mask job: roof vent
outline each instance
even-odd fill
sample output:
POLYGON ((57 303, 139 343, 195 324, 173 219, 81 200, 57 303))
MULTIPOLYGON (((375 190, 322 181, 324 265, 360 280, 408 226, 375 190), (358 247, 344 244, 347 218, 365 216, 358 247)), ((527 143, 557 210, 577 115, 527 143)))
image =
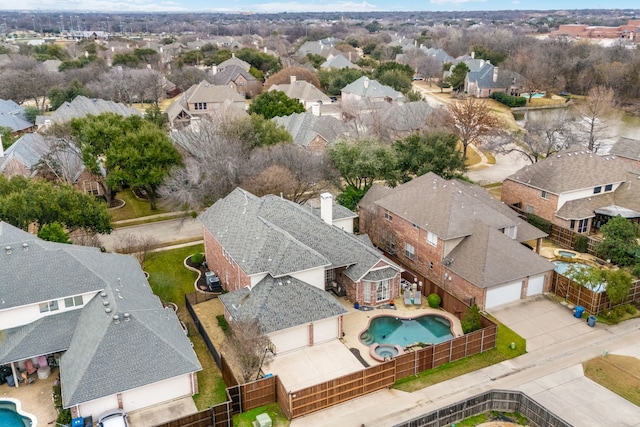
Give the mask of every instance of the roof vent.
POLYGON ((105 292, 101 292, 100 296, 103 298, 106 298, 107 297, 107 293, 105 292))
POLYGON ((22 244, 23 250, 23 251, 27 252, 25 251, 28 251, 29 247, 28 242, 27 244, 26 242, 22 244))
POLYGON ((130 313, 126 312, 123 315, 125 323, 126 321, 127 323, 130 319, 130 313))
POLYGON ((112 311, 110 308, 105 308, 105 313, 110 314, 112 311))
POLYGON ((10 246, 6 246, 5 249, 6 254, 11 254, 12 250, 12 247, 10 246))
POLYGON ((116 315, 113 316, 113 320, 115 324, 119 324, 120 322, 120 316, 116 314, 116 315))
POLYGON ((110 302, 106 300, 103 301, 103 306, 107 307, 108 305, 109 307, 110 302))

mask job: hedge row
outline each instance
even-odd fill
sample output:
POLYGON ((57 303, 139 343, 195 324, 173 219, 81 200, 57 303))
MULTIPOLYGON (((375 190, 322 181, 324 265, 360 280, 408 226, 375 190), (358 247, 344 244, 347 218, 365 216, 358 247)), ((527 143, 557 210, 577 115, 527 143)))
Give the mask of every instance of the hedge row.
POLYGON ((521 107, 526 105, 526 99, 523 97, 519 97, 511 96, 505 93, 501 92, 495 92, 491 94, 491 98, 495 99, 497 101, 510 107, 521 107))

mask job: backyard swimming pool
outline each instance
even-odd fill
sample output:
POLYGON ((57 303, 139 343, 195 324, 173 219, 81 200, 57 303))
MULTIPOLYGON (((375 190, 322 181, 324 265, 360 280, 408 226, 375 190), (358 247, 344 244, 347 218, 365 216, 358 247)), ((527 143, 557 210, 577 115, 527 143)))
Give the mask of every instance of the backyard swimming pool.
POLYGON ((11 400, 0 400, 0 427, 32 427, 32 419, 29 417, 24 415, 18 410, 18 406, 19 402, 11 400))
POLYGON ((408 319, 392 316, 378 316, 371 319, 368 327, 360 336, 361 342, 368 346, 379 344, 397 345, 403 348, 415 343, 436 344, 452 339, 451 324, 449 320, 442 316, 430 314, 408 319))
MULTIPOLYGON (((531 96, 532 99, 543 98, 545 95, 545 93, 536 93, 531 96)), ((522 97, 529 98, 529 93, 521 93, 520 96, 522 97)))
MULTIPOLYGON (((559 261, 557 260, 552 262, 556 265, 555 271, 564 276, 571 278, 571 273, 569 269, 572 265, 575 269, 579 270, 587 268, 597 268, 590 265, 583 263, 577 262, 573 262, 559 261)), ((603 292, 607 289, 604 283, 601 283, 594 287, 596 288, 591 288, 592 291, 597 292, 603 292)))

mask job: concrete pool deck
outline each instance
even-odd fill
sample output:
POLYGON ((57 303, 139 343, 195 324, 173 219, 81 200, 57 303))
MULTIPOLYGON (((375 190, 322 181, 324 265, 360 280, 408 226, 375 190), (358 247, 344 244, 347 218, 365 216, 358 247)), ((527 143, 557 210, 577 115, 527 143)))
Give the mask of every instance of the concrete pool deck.
POLYGON ((457 337, 463 335, 461 324, 459 319, 454 315, 443 310, 430 308, 426 301, 426 297, 423 296, 421 305, 405 306, 403 299, 399 297, 394 300, 395 309, 387 308, 374 308, 370 310, 355 309, 352 303, 343 298, 339 299, 342 304, 348 311, 344 316, 343 328, 344 336, 341 341, 349 348, 353 348, 358 349, 363 359, 372 366, 383 363, 372 358, 369 354, 369 346, 362 343, 359 338, 361 333, 367 328, 370 320, 375 317, 382 315, 404 318, 413 318, 419 316, 430 314, 438 315, 446 318, 451 322, 454 336, 457 337))
POLYGON ((51 421, 55 421, 57 417, 57 412, 54 407, 52 399, 52 391, 53 383, 58 375, 58 368, 52 368, 52 373, 47 379, 36 379, 33 383, 26 385, 20 384, 19 388, 13 387, 9 387, 7 383, 0 386, 0 399, 7 398, 11 398, 20 401, 22 412, 27 414, 36 418, 36 423, 32 426, 37 427, 47 426, 51 421))

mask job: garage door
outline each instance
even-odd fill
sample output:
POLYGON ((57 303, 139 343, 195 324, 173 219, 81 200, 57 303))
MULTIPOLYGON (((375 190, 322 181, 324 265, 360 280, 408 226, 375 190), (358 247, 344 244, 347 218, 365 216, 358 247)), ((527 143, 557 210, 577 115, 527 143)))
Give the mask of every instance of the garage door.
POLYGON ((327 341, 338 338, 338 318, 331 318, 315 322, 314 323, 314 343, 319 343, 327 341))
POLYGON ((304 325, 299 327, 275 333, 269 335, 270 340, 276 347, 276 351, 279 353, 301 348, 307 346, 308 346, 308 325, 304 325))
POLYGON ((530 277, 527 292, 527 296, 535 295, 543 293, 545 275, 534 277, 530 277))
POLYGON ((485 309, 489 309, 493 307, 515 301, 520 299, 522 287, 522 281, 518 281, 513 283, 492 288, 487 291, 485 309))

